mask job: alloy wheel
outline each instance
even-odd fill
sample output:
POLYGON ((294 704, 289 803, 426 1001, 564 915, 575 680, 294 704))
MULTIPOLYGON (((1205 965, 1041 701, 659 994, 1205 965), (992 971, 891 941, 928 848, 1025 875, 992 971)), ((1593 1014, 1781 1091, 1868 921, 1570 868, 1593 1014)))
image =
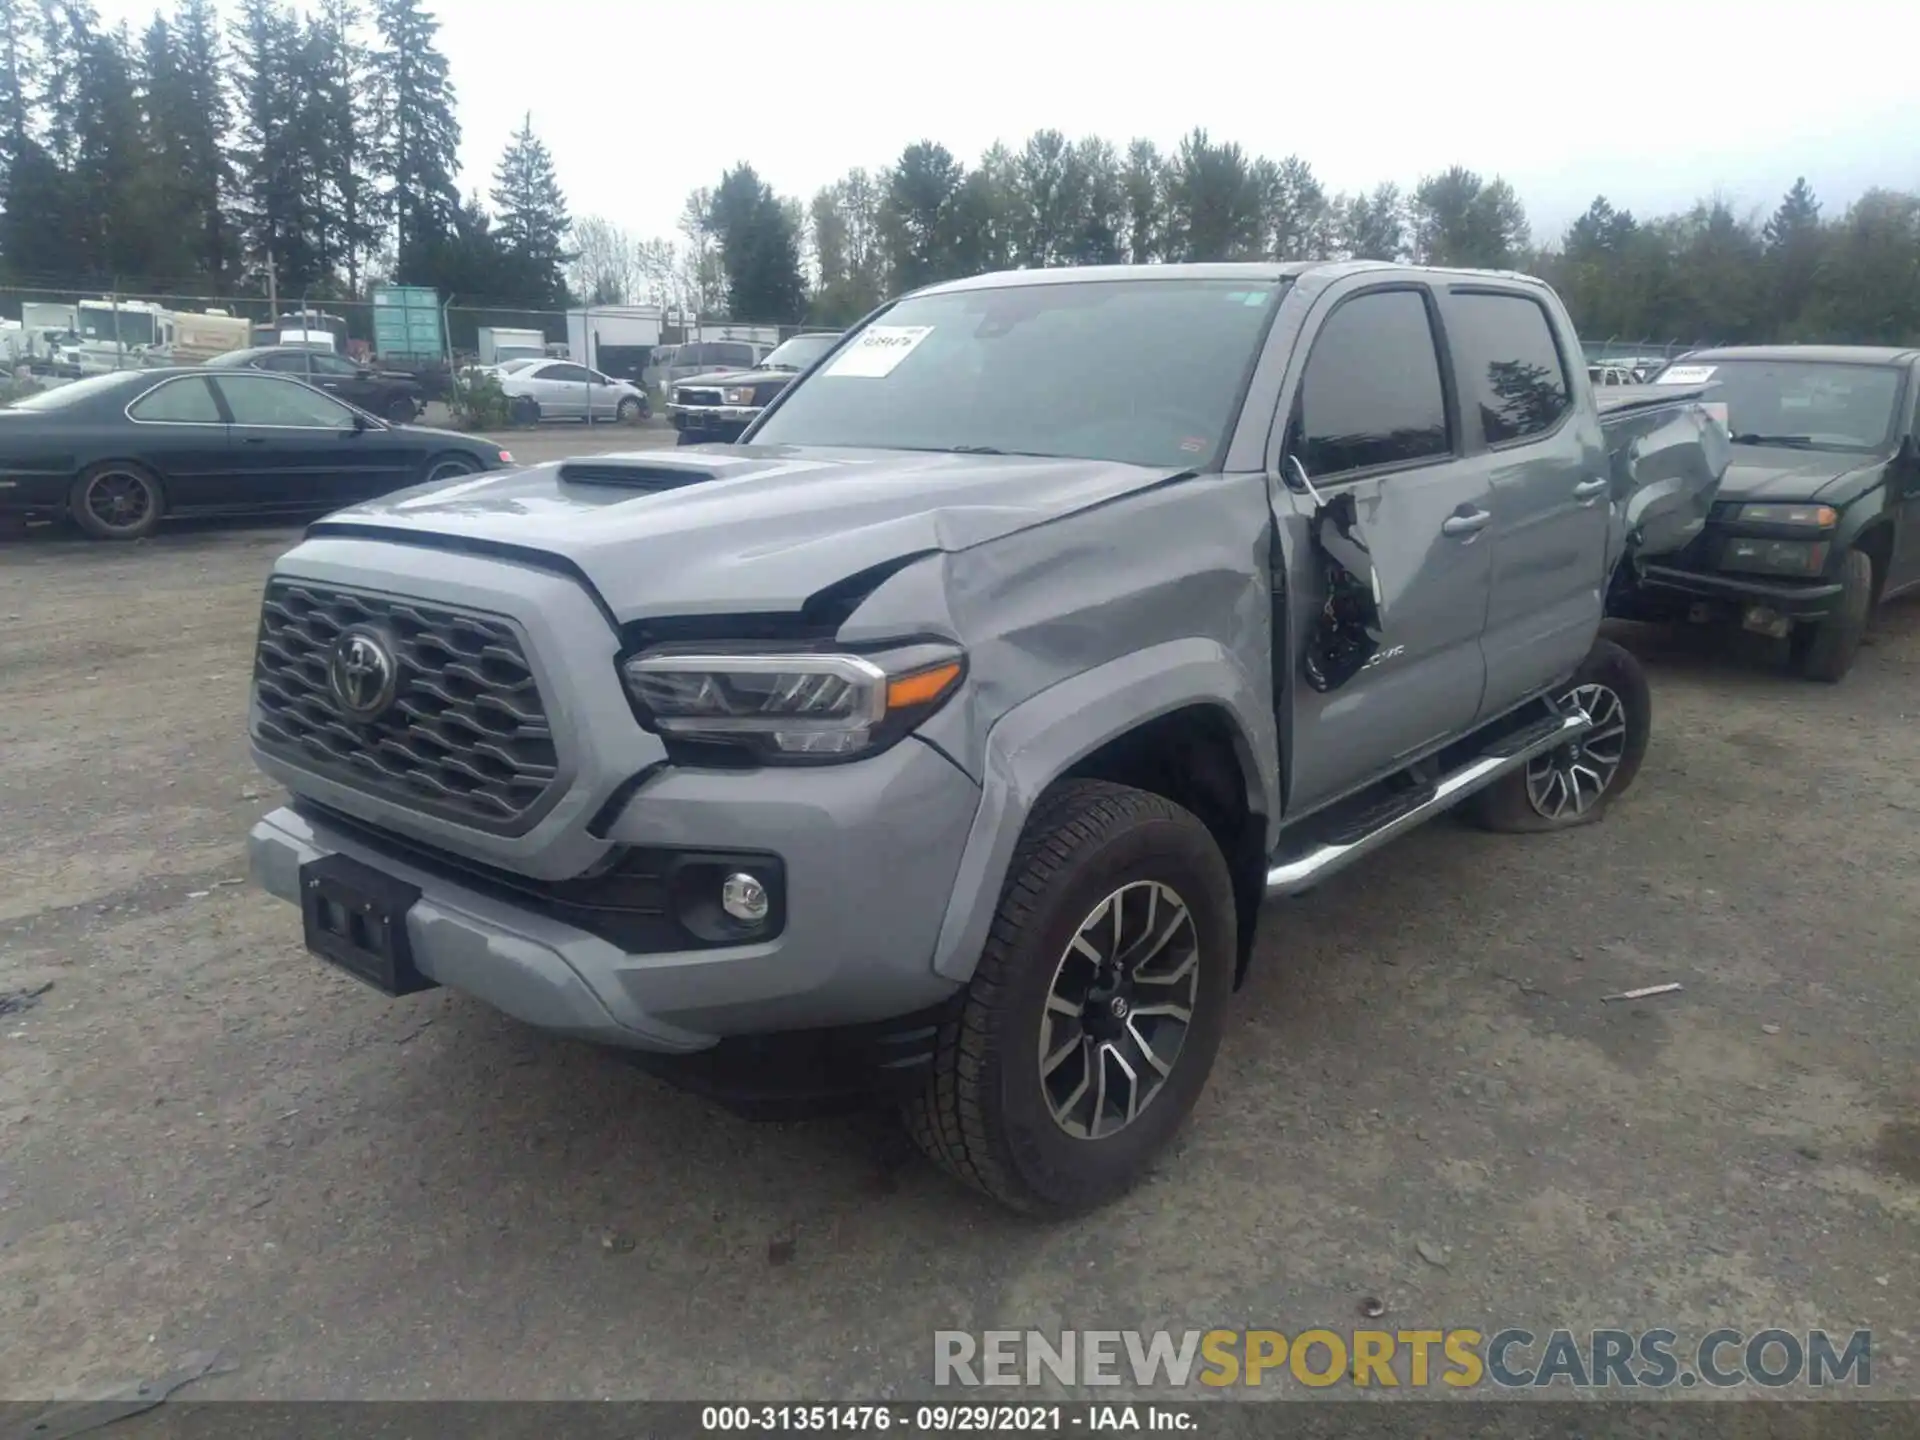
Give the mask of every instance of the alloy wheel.
POLYGON ((1584 815, 1603 799, 1620 767, 1626 750, 1628 722, 1625 706, 1616 692, 1603 684, 1591 683, 1577 686, 1565 697, 1566 703, 1587 713, 1592 726, 1583 736, 1528 763, 1525 785, 1530 806, 1544 819, 1553 820, 1584 815))
POLYGON ((147 519, 153 507, 153 495, 144 477, 129 472, 105 471, 95 476, 87 486, 84 499, 87 510, 105 529, 123 531, 133 529, 147 519))
POLYGON ((1062 954, 1048 992, 1038 1048, 1039 1078, 1052 1118, 1065 1133, 1080 1139, 1106 1139, 1129 1125, 1158 1097, 1178 1061, 1199 995, 1200 961, 1198 934, 1187 904, 1173 888, 1157 881, 1137 881, 1114 890, 1086 916, 1062 954))

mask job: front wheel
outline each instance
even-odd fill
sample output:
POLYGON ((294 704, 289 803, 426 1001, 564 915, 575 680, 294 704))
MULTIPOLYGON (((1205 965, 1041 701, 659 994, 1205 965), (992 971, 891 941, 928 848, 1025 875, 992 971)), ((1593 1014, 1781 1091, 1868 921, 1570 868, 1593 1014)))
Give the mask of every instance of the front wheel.
POLYGON ((616 417, 619 422, 625 424, 637 424, 647 418, 648 407, 644 401, 636 397, 626 397, 619 402, 616 412, 616 417))
POLYGON ((423 483, 434 483, 455 479, 476 473, 478 466, 466 456, 448 455, 435 458, 427 467, 423 483))
POLYGON ((517 396, 510 399, 508 407, 508 416, 510 423, 516 426, 528 427, 538 424, 540 417, 539 404, 530 397, 524 396, 517 396))
POLYGON ((1815 624, 1796 626, 1790 641, 1793 667, 1805 678, 1826 683, 1837 683, 1850 671, 1862 646, 1871 616, 1874 593, 1874 575, 1871 557, 1858 549, 1849 551, 1843 559, 1840 575, 1843 588, 1832 613, 1815 624))
POLYGON ((406 396, 398 396, 391 399, 386 408, 385 417, 390 423, 404 425, 412 422, 418 413, 414 402, 406 396))
POLYGON ((1651 695, 1645 673, 1636 657, 1614 642, 1599 638, 1559 700, 1563 706, 1578 706, 1591 718, 1591 728, 1579 738, 1541 756, 1478 793, 1471 801, 1469 814, 1486 829, 1505 832, 1532 833, 1566 829, 1599 820, 1609 804, 1631 785, 1646 753, 1651 731, 1651 695))
POLYGON ((1209 831, 1194 815, 1160 796, 1104 782, 1070 781, 1045 796, 1022 834, 979 965, 940 1031, 932 1075, 904 1106, 908 1128, 928 1157, 961 1180, 1019 1212, 1053 1216, 1089 1210, 1129 1190, 1187 1119, 1210 1073, 1220 1041, 1235 966, 1237 919, 1228 868, 1209 831))
POLYGON ((69 496, 69 514, 82 531, 93 539, 127 541, 141 539, 155 531, 165 511, 165 495, 157 479, 143 467, 131 462, 107 462, 90 467, 75 481, 69 496))

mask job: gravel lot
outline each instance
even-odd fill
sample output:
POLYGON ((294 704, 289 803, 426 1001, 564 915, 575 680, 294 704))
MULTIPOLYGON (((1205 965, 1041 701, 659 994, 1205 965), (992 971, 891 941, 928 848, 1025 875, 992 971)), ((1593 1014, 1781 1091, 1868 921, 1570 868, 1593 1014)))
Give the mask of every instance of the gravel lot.
MULTIPOLYGON (((1055 1228, 1011 1220, 919 1164, 878 1119, 760 1127, 736 1121, 587 1047, 548 1039, 447 992, 390 1004, 303 955, 296 916, 240 882, 245 827, 275 799, 248 761, 242 725, 257 594, 292 529, 181 529, 131 548, 38 537, 0 548, 0 994, 52 985, 33 1007, 0 1018, 0 1397, 88 1395, 217 1348, 234 1363, 185 1394, 216 1397, 871 1397, 926 1393, 935 1327, 1356 1326, 1362 1297, 1381 1297, 1392 1326, 1873 1327, 1877 1392, 1919 1394, 1920 1240, 1920 884, 1920 604, 1893 608, 1844 686, 1813 687, 1701 638, 1638 630, 1623 636, 1653 667, 1656 738, 1637 786, 1605 824, 1551 839, 1493 838, 1442 820, 1267 919, 1261 952, 1196 1122, 1150 1183, 1109 1213, 1055 1228), (1672 980, 1683 994, 1603 1005, 1607 993, 1672 980)), ((580 443, 555 435, 506 437, 515 451, 580 443)))

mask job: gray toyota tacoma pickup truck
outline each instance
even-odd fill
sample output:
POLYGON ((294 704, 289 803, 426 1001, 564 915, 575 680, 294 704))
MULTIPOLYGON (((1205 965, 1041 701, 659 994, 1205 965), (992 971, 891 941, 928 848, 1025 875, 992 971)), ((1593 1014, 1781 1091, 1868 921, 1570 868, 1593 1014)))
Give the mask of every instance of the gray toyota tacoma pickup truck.
POLYGON ((1610 573, 1637 550, 1686 545, 1701 529, 1727 456, 1726 432, 1683 386, 1630 397, 1602 418, 1565 313, 1548 288, 1516 275, 1345 263, 1072 269, 990 275, 916 291, 875 313, 769 405, 738 445, 579 459, 408 491, 330 516, 278 561, 265 590, 249 724, 256 761, 292 795, 251 831, 252 875, 301 910, 307 948, 392 996, 447 984, 535 1025, 609 1044, 742 1109, 876 1086, 895 1095, 919 1144, 952 1173, 1018 1210, 1057 1215, 1097 1205, 1124 1190, 1183 1123, 1207 1079, 1264 901, 1306 889, 1410 827, 1458 804, 1498 831, 1549 831, 1594 820, 1631 784, 1649 739, 1649 688, 1632 656, 1598 636, 1610 573))

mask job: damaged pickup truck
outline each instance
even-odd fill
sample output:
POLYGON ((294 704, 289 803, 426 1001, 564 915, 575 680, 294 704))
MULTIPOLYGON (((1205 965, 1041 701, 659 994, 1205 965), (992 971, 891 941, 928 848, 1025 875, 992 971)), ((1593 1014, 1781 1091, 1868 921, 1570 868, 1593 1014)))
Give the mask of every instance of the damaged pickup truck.
POLYGON ((956 1176, 1019 1211, 1073 1213, 1120 1194, 1182 1125, 1207 1080, 1265 900, 1306 890, 1408 828, 1458 804, 1496 831, 1552 831, 1594 820, 1632 783, 1650 738, 1649 687, 1632 656, 1598 636, 1610 574, 1639 546, 1692 538, 1727 460, 1726 434, 1682 386, 1600 416, 1567 315, 1548 288, 1520 276, 1360 263, 1047 270, 992 275, 925 288, 880 311, 777 398, 738 445, 580 459, 404 492, 326 518, 276 564, 265 591, 249 723, 257 763, 293 793, 251 831, 252 875, 302 911, 307 948, 391 996, 447 984, 535 1025, 622 1047, 736 1107, 877 1085, 895 1094, 921 1147, 956 1176))

